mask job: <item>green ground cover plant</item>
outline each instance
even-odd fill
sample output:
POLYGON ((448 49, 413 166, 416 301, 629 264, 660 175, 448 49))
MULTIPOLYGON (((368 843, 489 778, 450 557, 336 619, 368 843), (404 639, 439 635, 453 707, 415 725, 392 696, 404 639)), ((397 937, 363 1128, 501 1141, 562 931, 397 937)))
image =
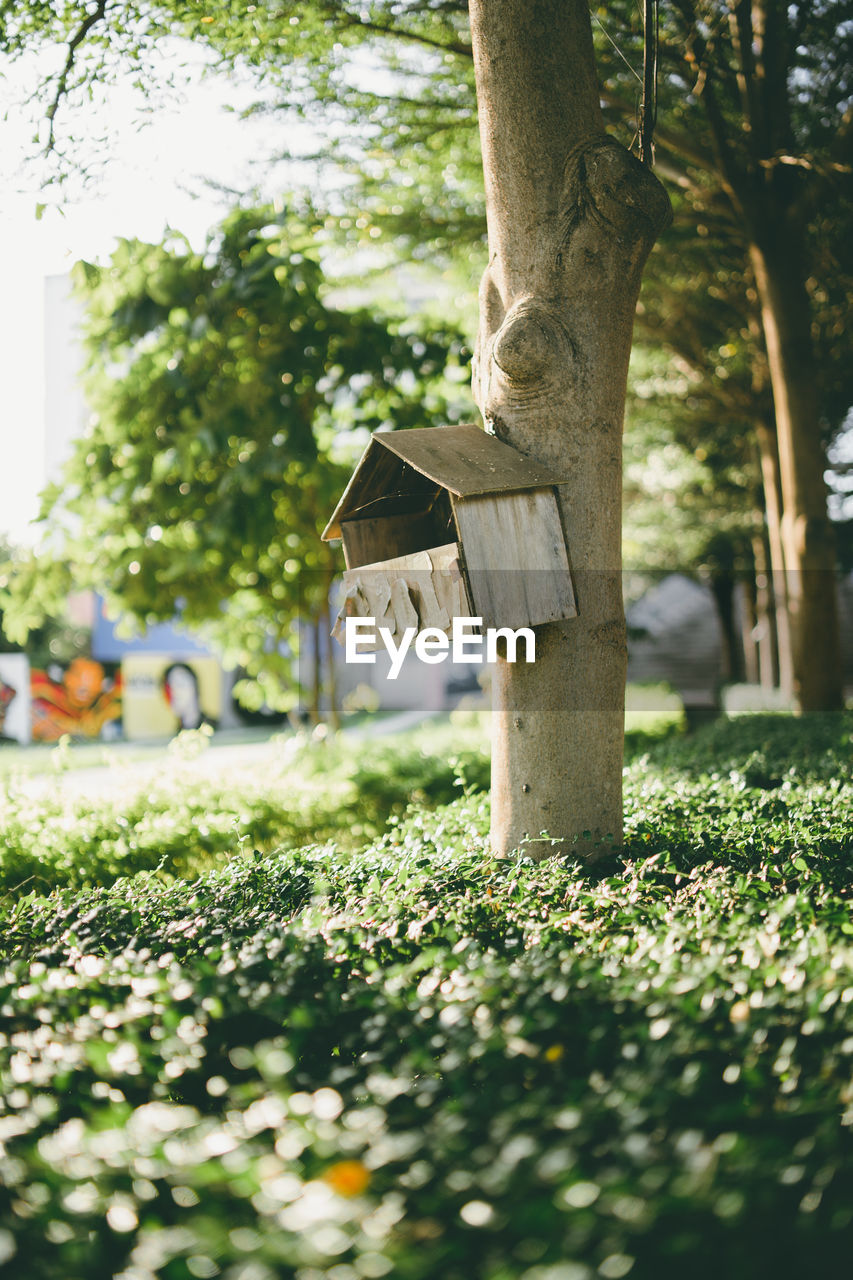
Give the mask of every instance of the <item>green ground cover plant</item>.
POLYGON ((154 869, 185 878, 226 862, 244 847, 263 851, 335 838, 341 849, 350 850, 381 834, 389 817, 403 812, 409 803, 442 804, 456 798, 463 779, 480 788, 488 787, 489 767, 484 727, 478 716, 468 714, 387 740, 318 742, 306 737, 273 741, 262 763, 235 769, 196 770, 198 751, 206 745, 196 734, 183 735, 160 772, 143 784, 129 771, 115 771, 115 783, 96 798, 82 796, 58 784, 47 792, 34 794, 12 777, 0 784, 0 902, 23 891, 108 884, 118 877, 154 869))
MULTIPOLYGON (((449 804, 437 784, 405 812, 395 808, 380 835, 263 849, 235 843, 232 859, 185 880, 166 868, 57 888, 53 895, 8 894, 0 907, 0 1273, 68 1280, 226 1278, 230 1280, 359 1280, 385 1276, 414 1280, 592 1280, 599 1277, 778 1277, 846 1273, 853 1240, 853 775, 853 716, 808 718, 750 717, 636 753, 626 769, 627 845, 592 875, 568 860, 491 859, 486 849, 487 803, 473 767, 449 804)), ((332 759, 331 772, 374 768, 389 753, 376 789, 387 809, 393 763, 410 785, 409 738, 332 759)))
MULTIPOLYGON (((116 878, 155 868, 184 878, 225 863, 243 846, 264 851, 333 839, 342 850, 353 850, 381 834, 388 819, 415 802, 429 807, 453 801, 462 785, 486 791, 489 784, 488 731, 485 716, 463 711, 421 726, 416 732, 357 741, 344 735, 319 742, 307 737, 273 739, 261 765, 199 772, 193 765, 208 744, 202 733, 185 733, 171 745, 164 768, 143 784, 117 759, 109 785, 96 800, 61 786, 63 773, 78 760, 90 767, 92 749, 59 747, 53 751, 56 786, 34 793, 26 787, 27 769, 0 774, 0 902, 26 891, 109 884, 116 878)), ((633 712, 626 738, 628 753, 635 753, 682 728, 679 710, 633 712)), ((98 764, 109 758, 107 749, 100 747, 98 764)))

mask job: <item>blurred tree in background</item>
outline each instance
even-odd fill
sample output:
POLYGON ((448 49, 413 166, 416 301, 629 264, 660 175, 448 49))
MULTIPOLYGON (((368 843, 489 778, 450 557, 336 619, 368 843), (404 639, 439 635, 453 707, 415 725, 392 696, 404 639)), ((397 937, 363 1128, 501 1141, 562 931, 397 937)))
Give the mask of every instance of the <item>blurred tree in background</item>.
POLYGON ((146 624, 180 615, 187 625, 202 626, 227 659, 262 677, 263 693, 281 705, 283 687, 291 686, 304 623, 328 631, 329 590, 338 567, 336 555, 318 536, 350 473, 354 457, 374 430, 433 424, 470 416, 464 346, 453 329, 420 332, 362 309, 346 309, 328 300, 311 220, 268 208, 236 209, 197 252, 176 234, 156 245, 123 240, 107 266, 77 264, 77 291, 86 303, 87 397, 93 411, 89 432, 77 442, 61 481, 45 492, 41 516, 51 532, 56 562, 51 576, 37 557, 11 578, 5 628, 19 639, 71 582, 96 588, 114 608, 146 624))

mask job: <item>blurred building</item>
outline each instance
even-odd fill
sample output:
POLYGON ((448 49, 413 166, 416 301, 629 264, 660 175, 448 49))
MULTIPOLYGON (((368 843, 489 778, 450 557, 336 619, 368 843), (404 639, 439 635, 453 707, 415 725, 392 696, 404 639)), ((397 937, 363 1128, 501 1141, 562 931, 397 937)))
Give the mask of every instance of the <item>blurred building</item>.
POLYGON ((70 455, 73 441, 85 433, 89 415, 80 378, 85 356, 81 340, 81 305, 73 296, 70 275, 47 276, 45 283, 44 366, 44 485, 60 481, 62 468, 70 455))
MULTIPOLYGON (((680 694, 690 722, 707 718, 721 711, 723 687, 732 680, 725 656, 721 619, 713 593, 707 585, 683 574, 670 574, 625 609, 628 627, 628 682, 639 684, 666 682, 680 694)), ((839 605, 844 682, 848 697, 853 696, 853 577, 853 573, 839 582, 839 605)), ((735 632, 742 632, 746 624, 740 595, 735 593, 735 632)), ((769 697, 766 706, 779 705, 779 699, 769 697)))

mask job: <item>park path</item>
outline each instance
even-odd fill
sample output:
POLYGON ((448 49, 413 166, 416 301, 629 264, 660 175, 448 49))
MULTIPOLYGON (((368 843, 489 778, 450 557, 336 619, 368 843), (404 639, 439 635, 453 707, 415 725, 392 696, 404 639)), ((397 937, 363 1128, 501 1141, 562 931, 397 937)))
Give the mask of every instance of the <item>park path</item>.
MULTIPOLYGON (((292 734, 279 732, 252 740, 234 741, 226 731, 215 735, 196 755, 175 751, 173 743, 165 742, 154 744, 118 743, 105 746, 103 763, 74 765, 74 746, 70 748, 68 767, 57 768, 51 752, 45 753, 45 769, 16 772, 12 769, 0 778, 0 790, 7 784, 19 793, 34 797, 60 794, 64 796, 102 798, 118 792, 138 791, 177 768, 190 784, 194 777, 207 779, 221 774, 229 777, 265 764, 286 761, 305 740, 292 734)), ((395 713, 340 730, 343 739, 354 741, 403 732, 430 718, 430 713, 416 710, 395 713)))

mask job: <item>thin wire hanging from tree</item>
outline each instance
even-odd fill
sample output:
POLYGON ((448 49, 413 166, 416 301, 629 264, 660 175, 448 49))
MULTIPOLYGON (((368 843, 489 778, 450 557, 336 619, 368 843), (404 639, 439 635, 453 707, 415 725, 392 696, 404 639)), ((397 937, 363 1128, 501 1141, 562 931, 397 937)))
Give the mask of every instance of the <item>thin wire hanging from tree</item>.
POLYGON ((644 0, 643 16, 644 20, 644 46, 643 91, 639 114, 639 153, 641 161, 650 168, 654 165, 654 146, 653 139, 657 110, 658 51, 659 39, 659 0, 644 0))

